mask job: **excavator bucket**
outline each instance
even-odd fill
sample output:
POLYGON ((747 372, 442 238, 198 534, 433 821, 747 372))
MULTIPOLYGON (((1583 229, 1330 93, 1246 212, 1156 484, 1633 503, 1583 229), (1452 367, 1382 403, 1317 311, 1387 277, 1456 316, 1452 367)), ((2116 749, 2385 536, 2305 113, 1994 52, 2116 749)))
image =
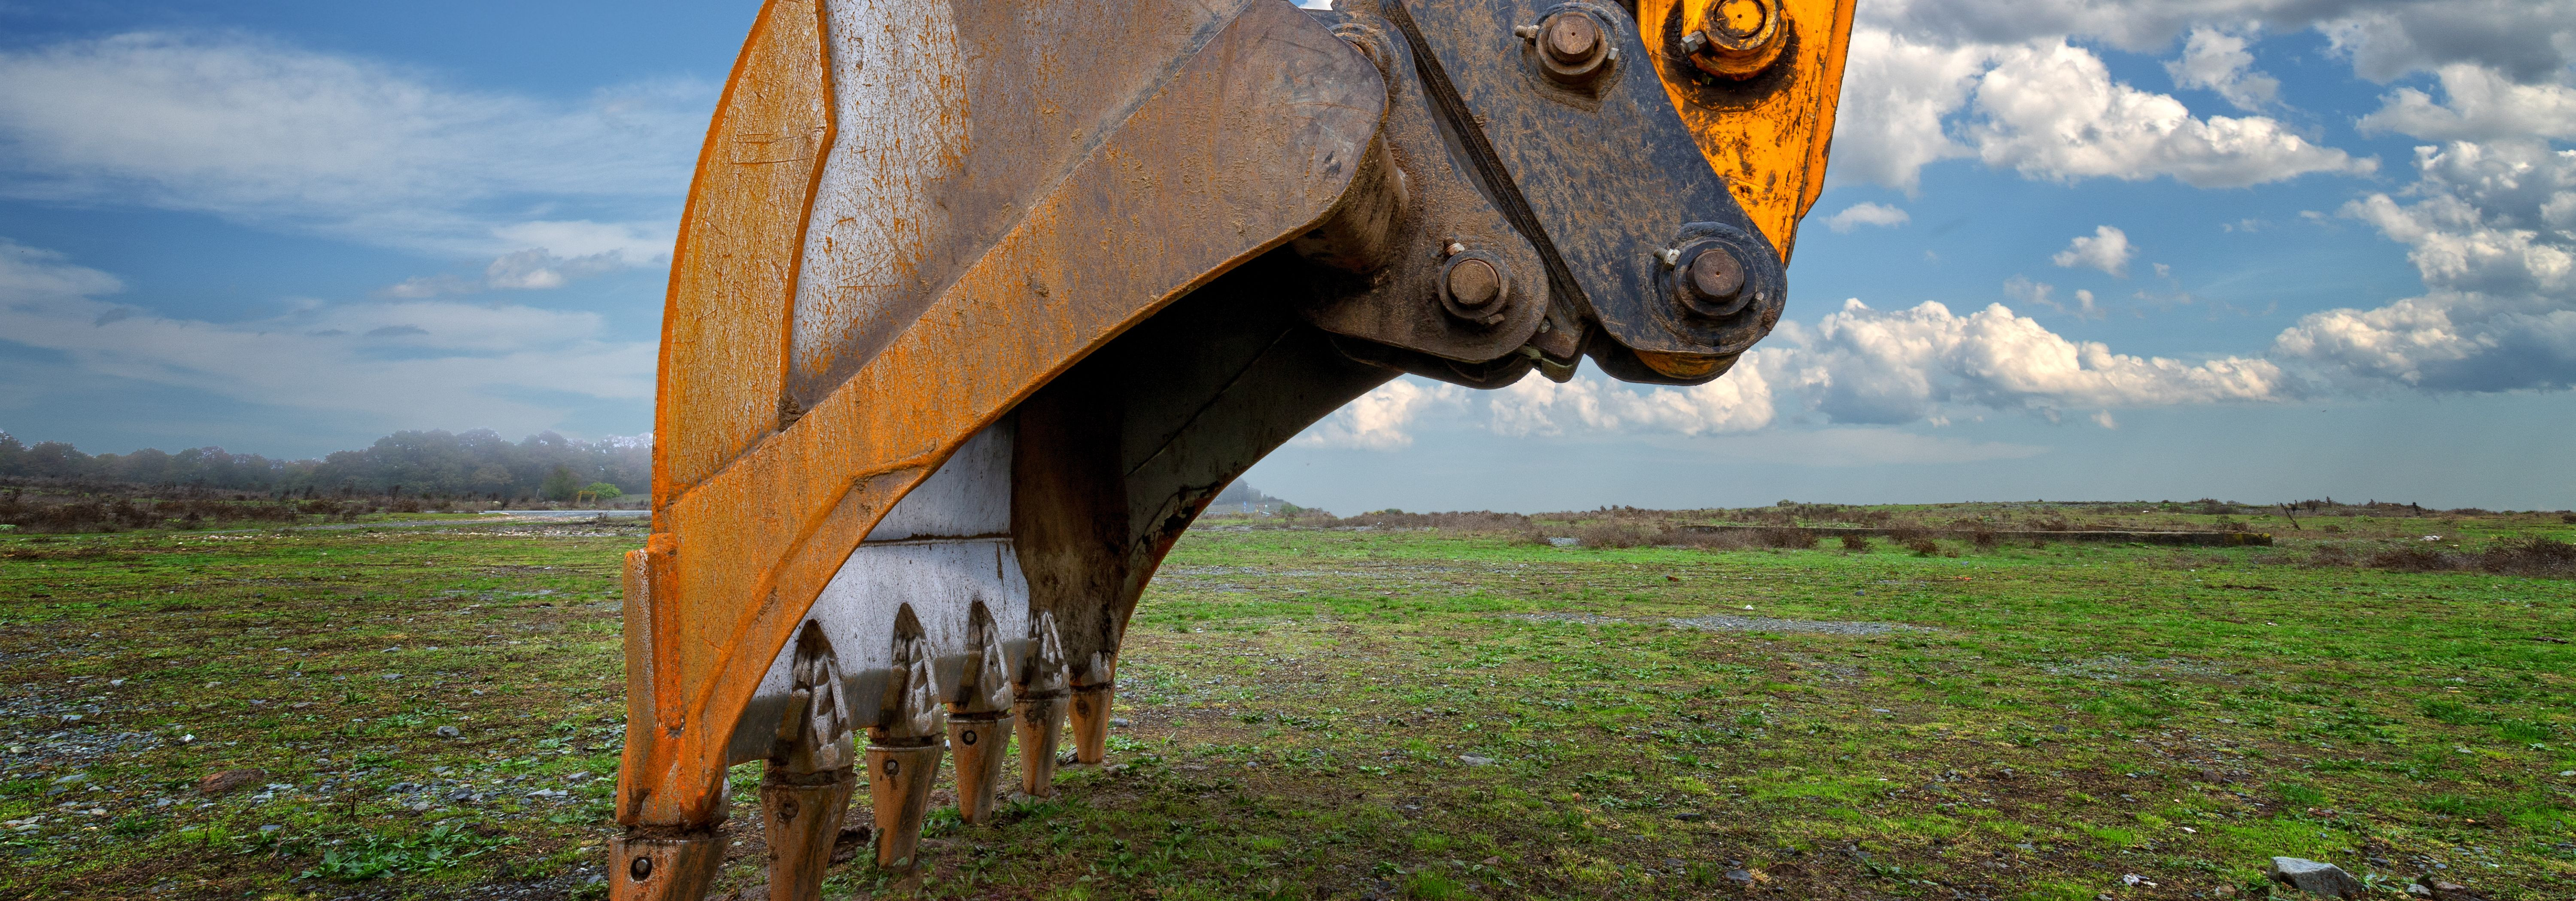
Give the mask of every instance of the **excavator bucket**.
POLYGON ((866 781, 880 867, 909 868, 931 787, 949 770, 968 821, 991 811, 1013 734, 1021 739, 1021 791, 1048 794, 1065 730, 1080 764, 1101 762, 1122 634, 1139 594, 1174 541, 1219 490, 1268 452, 1346 402, 1404 372, 1478 388, 1573 375, 1582 358, 1625 381, 1691 385, 1715 378, 1775 325, 1785 298, 1785 250, 1820 185, 1850 9, 1848 0, 1649 0, 1635 7, 1570 0, 1342 0, 1334 9, 1302 9, 1282 0, 1061 0, 1054 2, 767 0, 709 127, 674 254, 661 357, 651 536, 626 564, 627 733, 610 870, 616 898, 699 898, 724 857, 728 765, 765 760, 761 792, 774 899, 815 898, 846 803, 866 781))

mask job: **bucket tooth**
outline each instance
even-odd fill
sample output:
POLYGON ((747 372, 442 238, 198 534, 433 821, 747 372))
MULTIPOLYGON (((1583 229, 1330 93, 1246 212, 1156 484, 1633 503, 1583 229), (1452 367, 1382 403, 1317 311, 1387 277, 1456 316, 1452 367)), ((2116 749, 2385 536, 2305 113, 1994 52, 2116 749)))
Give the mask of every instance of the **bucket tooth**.
POLYGON ((988 821, 998 794, 999 777, 1007 757, 1014 697, 1009 662, 1000 641, 999 628, 986 605, 978 599, 970 610, 967 660, 963 664, 964 679, 949 700, 948 737, 955 756, 958 808, 962 820, 973 825, 988 821))
POLYGON ((773 901, 820 901, 822 883, 846 808, 855 789, 850 716, 836 657, 818 624, 809 622, 799 636, 791 670, 793 682, 788 709, 782 715, 760 790, 764 834, 769 852, 769 898, 773 901))
POLYGON ((854 793, 856 781, 852 769, 846 768, 819 773, 791 774, 772 766, 760 786, 764 834, 769 852, 769 900, 774 901, 820 901, 822 884, 845 812, 854 793))
POLYGON ((1088 667, 1078 674, 1071 689, 1070 720, 1078 764, 1097 765, 1104 761, 1109 715, 1115 691, 1114 658, 1104 653, 1095 652, 1088 667))
POLYGON ((876 831, 876 861, 881 868, 908 872, 916 865, 915 857, 943 750, 936 738, 926 742, 905 746, 892 746, 873 743, 865 750, 876 831))
POLYGON ((702 901, 723 860, 726 843, 720 827, 690 832, 666 833, 629 833, 611 841, 609 872, 612 901, 702 901))
POLYGON ((1052 611, 1039 610, 1031 618, 1031 633, 1027 658, 1023 661, 1015 701, 1024 793, 1041 797, 1054 795, 1053 778, 1059 762, 1055 752, 1061 741, 1066 712, 1069 679, 1061 640, 1052 611))
POLYGON ((949 743, 956 753, 954 765, 960 818, 966 823, 977 824, 988 822, 992 816, 998 799, 1001 772, 1006 763, 1014 717, 1008 714, 952 716, 948 723, 949 743))
POLYGON ((907 872, 916 866, 915 855, 944 746, 942 705, 930 645, 912 607, 906 603, 898 609, 893 641, 892 663, 878 725, 870 727, 866 757, 876 828, 878 866, 907 872))

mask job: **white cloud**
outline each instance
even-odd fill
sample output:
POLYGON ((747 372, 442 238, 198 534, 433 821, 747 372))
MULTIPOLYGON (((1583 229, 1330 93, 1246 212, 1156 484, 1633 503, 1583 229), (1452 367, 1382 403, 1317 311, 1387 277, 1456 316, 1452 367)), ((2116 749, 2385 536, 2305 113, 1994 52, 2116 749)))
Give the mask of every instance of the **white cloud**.
POLYGON ((2417 149, 2418 182, 2400 193, 2414 203, 2378 193, 2346 205, 2344 215, 2370 223, 2390 239, 2406 244, 2428 292, 2369 310, 2346 308, 2311 313, 2275 338, 2273 357, 2306 367, 2322 379, 2351 387, 2402 386, 2441 391, 2498 391, 2576 386, 2576 151, 2553 150, 2537 140, 2487 143, 2461 142, 2417 149))
POLYGON ((1504 435, 1554 435, 1564 433, 1569 425, 1596 432, 1665 432, 1690 435, 1754 431, 1772 425, 1774 410, 1770 387, 1762 371, 1767 352, 1748 352, 1725 376, 1700 386, 1636 388, 1588 375, 1560 384, 1531 376, 1493 393, 1488 403, 1491 417, 1487 428, 1504 435))
POLYGON ((1962 317, 1935 302, 1900 311, 1877 311, 1854 299, 1812 329, 1782 329, 1793 339, 1775 381, 1803 396, 1808 407, 1838 422, 1892 424, 1926 420, 1946 404, 2051 413, 2067 408, 2102 408, 2267 400, 2282 396, 2286 386, 2278 367, 2264 360, 2227 357, 2196 363, 2114 354, 2103 343, 2070 341, 1997 303, 1962 317))
POLYGON ((2100 225, 2092 236, 2079 236, 2073 239, 2068 248, 2053 255, 2051 259, 2055 265, 2065 268, 2085 267, 2094 268, 2116 277, 2125 278, 2133 250, 2123 230, 2109 225, 2100 225))
POLYGON ((1828 226, 1837 233, 1847 233, 1863 225, 1886 227, 1900 226, 1910 222, 1910 215, 1903 209, 1871 202, 1856 203, 1831 216, 1827 221, 1828 226))
POLYGON ((2576 137, 2576 89, 2555 83, 2518 84, 2491 68, 2463 63, 2443 66, 2437 74, 2444 100, 2438 103, 2424 91, 2401 87, 2386 96, 2380 109, 2360 119, 2356 126, 2365 133, 2400 133, 2424 139, 2481 141, 2576 137))
MULTIPOLYGON (((2071 45, 2063 32, 2002 42, 1944 42, 1913 32, 1888 30, 1863 22, 1853 34, 1834 148, 1835 181, 1858 180, 1913 191, 1924 166, 1949 158, 1973 155, 1991 167, 2013 169, 2032 179, 2061 181, 2103 177, 2137 180, 2168 176, 2197 187, 2238 187, 2287 179, 2314 172, 2365 174, 2377 163, 2312 143, 2270 117, 2195 117, 2180 100, 2113 81, 2104 62, 2090 50, 2071 45)), ((2214 31, 2187 47, 2177 77, 2208 78, 2224 96, 2251 103, 2265 96, 2271 81, 2226 53, 2239 40, 2214 31)))
POLYGON ((1417 418, 1436 408, 1458 406, 1465 400, 1466 388, 1408 376, 1391 381, 1354 400, 1309 429, 1295 442, 1310 447, 1345 448, 1386 451, 1409 447, 1413 439, 1408 429, 1417 418))
POLYGON ((2253 69, 2254 58, 2248 49, 2251 42, 2248 38, 2207 27, 2192 29, 2180 58, 2164 65, 2177 87, 2212 90, 2240 110, 2258 111, 2275 104, 2279 86, 2277 79, 2253 69))
POLYGON ((651 343, 604 341, 599 315, 504 305, 474 305, 432 301, 334 305, 317 304, 271 319, 233 323, 171 318, 101 299, 122 287, 114 277, 67 261, 57 253, 0 239, 0 340, 59 353, 75 361, 64 379, 126 378, 204 391, 255 403, 372 416, 390 427, 471 425, 531 431, 559 424, 563 405, 535 399, 550 396, 637 403, 652 398, 655 352, 651 343))
POLYGON ((1978 81, 1974 103, 1978 117, 1965 130, 1980 159, 1996 168, 2012 168, 2031 178, 2063 182, 2103 176, 2137 181, 2166 175, 2196 187, 2240 187, 2287 179, 2314 172, 2361 174, 2375 170, 2376 161, 2352 158, 2343 151, 2314 145, 2269 117, 2194 117, 2180 101, 2113 81, 2101 59, 2088 50, 2061 42, 2010 47, 1978 81))
MULTIPOLYGON (((2431 70, 2457 63, 2473 63, 2502 71, 2517 82, 2532 83, 2559 77, 2576 58, 2576 4, 2563 0, 2417 0, 2408 3, 2379 0, 2347 0, 2332 5, 2337 14, 2321 16, 2318 30, 2328 36, 2335 50, 2351 58, 2356 74, 2382 82, 2417 70, 2431 70)), ((2275 0, 2289 6, 2297 0, 2275 0)))
POLYGON ((47 201, 122 204, 213 214, 236 221, 407 249, 488 257, 536 248, 570 259, 606 251, 580 242, 582 230, 652 233, 668 226, 527 220, 524 210, 572 205, 605 214, 587 218, 649 224, 674 219, 714 92, 705 84, 626 85, 573 103, 450 88, 417 71, 237 36, 141 33, 0 52, 0 195, 47 201))
POLYGON ((2007 44, 2065 36, 2100 41, 2133 53, 2155 53, 2195 26, 2213 26, 2234 33, 2318 31, 2365 77, 2384 80, 2454 62, 2476 62, 2503 70, 2524 84, 2545 79, 2576 61, 2576 4, 2565 0, 1880 0, 1859 6, 1859 22, 1938 45, 2007 44))
POLYGON ((1986 69, 1991 49, 1979 46, 1950 46, 1906 38, 1903 32, 1857 25, 1850 39, 1842 97, 1837 115, 1829 179, 1863 181, 1914 191, 1922 167, 1943 159, 1970 155, 1968 149, 1950 140, 1943 120, 1966 102, 1975 77, 1986 69))
POLYGON ((2077 289, 2073 295, 2077 303, 2071 307, 2054 299, 2055 285, 2033 281, 2024 276, 2016 275, 2003 284, 2005 295, 2027 306, 2044 307, 2063 315, 2068 315, 2087 320, 2106 319, 2107 311, 2097 305, 2095 294, 2088 289, 2077 289))

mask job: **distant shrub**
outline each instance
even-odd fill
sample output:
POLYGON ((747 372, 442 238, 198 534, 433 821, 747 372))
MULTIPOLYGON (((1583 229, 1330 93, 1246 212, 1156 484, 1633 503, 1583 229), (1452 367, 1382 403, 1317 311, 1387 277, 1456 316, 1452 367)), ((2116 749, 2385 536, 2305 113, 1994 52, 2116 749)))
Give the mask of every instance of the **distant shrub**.
POLYGON ((1760 540, 1767 547, 1786 549, 1814 549, 1820 540, 1814 531, 1802 528, 1786 527, 1760 530, 1760 540))
POLYGON ((1904 542, 1905 547, 1919 557, 1929 557, 1938 554, 1941 550, 1939 545, 1928 537, 1918 537, 1904 542))
POLYGON ((1854 533, 1845 533, 1839 539, 1842 548, 1847 551, 1866 553, 1872 551, 1872 545, 1865 536, 1854 533))
POLYGON ((1999 543, 1999 538, 1994 532, 1984 529, 1979 529, 1971 535, 1971 542, 1978 549, 1982 551, 1992 551, 1999 543))
POLYGON ((2364 562, 2372 568, 2401 572, 2434 572, 2460 568, 2449 556, 2436 549, 2408 544, 2391 547, 2374 553, 2364 562))
POLYGON ((1654 543, 1653 537, 1642 528, 1632 524, 1611 522, 1588 524, 1577 529, 1575 535, 1580 545, 1595 548, 1633 548, 1654 543))
POLYGON ((2479 568, 2492 573, 2503 574, 2566 577, 2576 576, 2576 544, 2536 536, 2519 539, 2506 539, 2490 545, 2480 552, 2476 561, 2479 568))

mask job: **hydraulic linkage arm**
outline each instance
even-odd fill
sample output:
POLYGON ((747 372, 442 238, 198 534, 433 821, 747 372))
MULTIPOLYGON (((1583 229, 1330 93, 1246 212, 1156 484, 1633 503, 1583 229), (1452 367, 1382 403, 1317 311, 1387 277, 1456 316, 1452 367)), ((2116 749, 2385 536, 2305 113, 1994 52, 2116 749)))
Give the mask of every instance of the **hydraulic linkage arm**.
POLYGON ((626 563, 628 725, 609 875, 616 898, 699 898, 723 858, 729 764, 766 760, 761 793, 774 899, 815 898, 847 802, 865 769, 880 866, 910 867, 930 787, 952 751, 961 815, 987 817, 1016 731, 1023 791, 1048 794, 1066 716, 1081 763, 1101 761, 1120 640, 1137 598, 1171 544, 1220 488, 1309 424, 1401 372, 1488 389, 1529 375, 1568 380, 1583 357, 1621 380, 1690 385, 1720 377, 1781 315, 1787 248, 1821 184, 1851 0, 1497 0, 1343 0, 1335 10, 1299 10, 1283 0, 1011 2, 767 0, 717 108, 681 227, 664 321, 651 537, 626 563))

